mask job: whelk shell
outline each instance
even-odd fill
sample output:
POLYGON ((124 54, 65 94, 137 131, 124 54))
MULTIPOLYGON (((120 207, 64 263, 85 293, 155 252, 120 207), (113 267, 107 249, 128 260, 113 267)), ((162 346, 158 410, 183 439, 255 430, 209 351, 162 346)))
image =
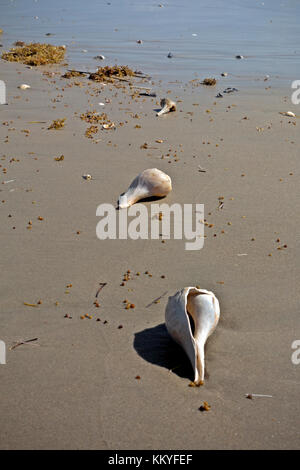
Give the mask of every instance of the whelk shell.
POLYGON ((289 111, 285 112, 280 112, 281 115, 289 117, 296 117, 295 113, 291 112, 292 111, 289 111))
POLYGON ((176 111, 176 103, 173 101, 167 98, 163 98, 160 103, 160 104, 162 108, 157 114, 157 116, 159 116, 166 113, 174 111, 176 111))
POLYGON ((208 337, 212 334, 218 323, 220 314, 219 302, 214 293, 206 290, 193 287, 186 287, 174 295, 169 297, 165 312, 165 320, 167 329, 170 335, 185 351, 191 362, 194 372, 194 385, 201 385, 204 383, 205 361, 204 347, 208 337))
POLYGON ((139 200, 150 197, 162 197, 167 195, 172 189, 171 178, 166 174, 162 171, 156 168, 147 169, 140 173, 132 182, 129 187, 127 191, 119 197, 118 204, 118 208, 124 208, 129 207, 139 200))

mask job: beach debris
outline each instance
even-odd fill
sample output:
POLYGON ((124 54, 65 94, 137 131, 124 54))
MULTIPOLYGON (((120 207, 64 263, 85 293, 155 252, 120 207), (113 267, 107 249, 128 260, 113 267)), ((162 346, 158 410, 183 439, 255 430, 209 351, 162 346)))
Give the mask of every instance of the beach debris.
POLYGON ((208 171, 199 165, 198 166, 198 171, 201 172, 205 172, 208 171))
POLYGON ((66 50, 66 46, 56 46, 48 44, 33 43, 25 44, 25 43, 21 46, 11 48, 9 52, 4 52, 2 55, 2 59, 12 62, 20 62, 29 65, 34 66, 50 64, 56 64, 61 62, 64 58, 66 50))
POLYGON ((172 189, 171 178, 167 174, 160 170, 156 168, 148 169, 143 171, 133 180, 128 189, 125 193, 121 194, 118 201, 118 206, 120 209, 129 207, 139 200, 151 197, 163 197, 167 195, 172 189))
POLYGON ((85 132, 85 136, 88 138, 93 139, 93 134, 96 134, 98 131, 98 127, 94 125, 93 125, 89 127, 88 127, 85 132))
POLYGON ((170 51, 167 56, 169 58, 173 58, 173 55, 170 51))
POLYGON ((248 399, 252 399, 256 397, 261 397, 270 398, 274 397, 272 395, 260 394, 251 393, 249 394, 245 394, 245 397, 248 399))
POLYGON ((19 89, 24 90, 31 88, 30 85, 24 84, 20 84, 22 85, 18 86, 19 89))
POLYGON ((0 28, 0 36, 3 32, 3 29, 0 28))
POLYGON ((206 290, 195 287, 186 287, 174 295, 169 297, 165 312, 165 319, 166 327, 170 335, 185 351, 191 362, 194 372, 194 380, 192 383, 196 386, 203 385, 204 381, 205 362, 204 357, 204 349, 207 338, 210 336, 216 327, 219 320, 220 312, 219 302, 214 293, 206 290))
POLYGON ((109 122, 111 123, 106 123, 102 125, 102 129, 107 130, 115 129, 116 127, 114 122, 109 122))
POLYGON ((156 93, 146 92, 142 92, 138 94, 140 95, 139 96, 155 97, 157 96, 156 93))
POLYGON ((173 101, 167 98, 163 98, 160 103, 160 104, 162 108, 158 113, 157 111, 157 116, 160 116, 169 112, 177 111, 176 110, 176 103, 173 101))
POLYGON ((48 130, 53 129, 58 130, 63 128, 65 124, 65 120, 67 120, 64 118, 62 119, 53 120, 52 124, 48 127, 48 130))
POLYGON ((38 338, 31 338, 33 339, 24 340, 20 340, 22 341, 17 342, 8 349, 11 350, 12 350, 16 348, 21 345, 28 344, 29 344, 33 342, 38 340, 38 338))
POLYGON ((99 114, 99 112, 93 111, 87 111, 86 113, 82 113, 80 116, 81 120, 83 120, 91 124, 98 123, 110 122, 106 113, 99 114))
POLYGON ((95 296, 97 299, 100 292, 107 284, 105 281, 105 283, 101 282, 103 283, 99 283, 100 286, 97 291, 95 296))
POLYGON ((156 298, 151 302, 147 305, 146 304, 146 308, 148 308, 154 304, 158 304, 163 297, 169 292, 167 291, 166 290, 163 294, 156 298))
POLYGON ((289 111, 285 112, 281 112, 278 114, 284 115, 282 116, 292 117, 296 117, 295 113, 291 112, 292 111, 289 111))
MULTIPOLYGON (((37 304, 29 303, 24 301, 23 303, 25 306, 34 307, 38 307, 38 305, 37 304)), ((32 223, 31 224, 32 226, 32 223)))
POLYGON ((89 174, 85 174, 81 177, 83 177, 83 179, 88 180, 92 180, 92 176, 89 174))
POLYGON ((103 55, 98 55, 93 58, 96 60, 104 60, 107 58, 103 55))
POLYGON ((62 75, 62 78, 66 78, 68 79, 81 76, 85 74, 84 72, 79 71, 72 69, 73 70, 69 70, 62 75))
POLYGON ((235 58, 238 59, 244 59, 244 56, 242 55, 236 55, 235 58))
POLYGON ((2 184, 7 184, 15 181, 15 179, 11 179, 13 180, 7 180, 2 182, 2 184))
POLYGON ((223 95, 219 92, 216 96, 216 98, 223 98, 223 95))
POLYGON ((199 407, 199 411, 203 412, 206 411, 210 411, 211 407, 205 400, 203 403, 204 404, 199 407))
POLYGON ((228 75, 228 73, 226 72, 224 72, 222 73, 221 74, 222 77, 227 77, 228 75))
POLYGON ((132 77, 136 75, 132 69, 131 69, 127 66, 122 66, 114 65, 116 66, 111 66, 99 67, 96 72, 89 75, 89 79, 99 82, 113 82, 115 78, 116 79, 122 80, 126 77, 132 77))
POLYGON ((201 83, 202 85, 211 86, 215 86, 217 82, 218 81, 214 78, 205 78, 201 83))
POLYGON ((58 162, 65 160, 64 159, 64 155, 59 156, 61 157, 54 157, 54 160, 58 162))
POLYGON ((235 92, 236 92, 239 90, 233 87, 227 87, 224 91, 223 89, 223 93, 228 94, 235 92))
POLYGON ((140 40, 135 41, 138 43, 136 44, 143 44, 143 42, 144 41, 140 40))

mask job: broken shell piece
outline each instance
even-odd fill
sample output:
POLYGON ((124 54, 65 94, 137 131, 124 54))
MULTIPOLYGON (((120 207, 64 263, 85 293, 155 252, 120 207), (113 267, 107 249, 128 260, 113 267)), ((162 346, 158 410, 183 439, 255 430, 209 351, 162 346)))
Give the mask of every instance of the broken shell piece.
POLYGON ((167 98, 165 98, 161 100, 160 104, 162 108, 157 114, 157 116, 159 116, 166 113, 176 111, 176 103, 173 101, 167 98))
POLYGON ((93 177, 89 174, 84 174, 83 177, 83 179, 87 180, 91 180, 92 178, 93 177))
POLYGON ((139 200, 144 199, 150 197, 162 197, 167 195, 172 189, 171 178, 166 174, 162 171, 156 168, 147 169, 142 172, 134 179, 126 192, 119 197, 118 204, 118 208, 125 208, 129 207, 139 200))
POLYGON ((186 287, 169 298, 165 312, 165 320, 167 329, 170 335, 185 351, 191 362, 194 372, 194 381, 195 385, 202 385, 204 381, 205 362, 204 361, 204 347, 208 337, 212 334, 218 323, 220 314, 219 302, 214 293, 206 290, 193 287, 186 287))
POLYGON ((289 111, 287 112, 280 112, 281 115, 291 117, 296 117, 296 116, 293 112, 289 111))
POLYGON ((25 84, 21 84, 18 88, 22 90, 25 90, 31 88, 29 85, 25 84))
POLYGON ((114 129, 115 127, 115 123, 112 122, 108 124, 104 124, 103 123, 102 128, 106 130, 114 129))

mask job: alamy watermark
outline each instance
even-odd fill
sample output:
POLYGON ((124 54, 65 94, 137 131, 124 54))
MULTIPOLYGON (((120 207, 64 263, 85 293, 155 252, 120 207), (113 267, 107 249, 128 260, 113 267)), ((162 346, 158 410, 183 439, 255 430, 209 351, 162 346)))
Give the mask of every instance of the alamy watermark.
POLYGON ((160 204, 150 204, 150 215, 146 206, 142 204, 136 204, 126 209, 116 210, 113 205, 108 203, 98 205, 96 213, 101 219, 98 223, 96 229, 96 234, 99 240, 112 239, 130 239, 134 240, 143 239, 159 239, 166 240, 172 237, 177 240, 186 239, 185 250, 199 250, 203 248, 204 242, 204 204, 182 204, 175 203, 170 206, 166 203, 160 204))
POLYGON ((299 365, 300 363, 300 340, 294 340, 291 345, 291 348, 296 351, 294 351, 291 356, 291 362, 295 365, 299 365))
POLYGON ((294 105, 298 105, 300 102, 300 80, 294 80, 291 85, 292 90, 293 89, 297 89, 292 93, 291 97, 291 100, 294 105))
POLYGON ((6 364, 6 345, 4 341, 0 340, 0 365, 2 364, 6 364))

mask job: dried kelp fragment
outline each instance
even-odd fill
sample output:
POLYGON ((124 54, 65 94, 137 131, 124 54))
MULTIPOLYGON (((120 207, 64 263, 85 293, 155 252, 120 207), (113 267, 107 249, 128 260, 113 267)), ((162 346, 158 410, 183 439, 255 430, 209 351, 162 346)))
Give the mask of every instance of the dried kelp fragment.
POLYGON ((121 79, 127 77, 131 77, 135 76, 135 72, 127 66, 120 66, 114 65, 116 66, 111 66, 99 67, 96 72, 89 75, 89 79, 100 82, 106 81, 111 82, 115 79, 121 79))
POLYGON ((200 83, 207 86, 215 86, 217 82, 218 81, 214 78, 206 78, 200 83))
POLYGON ((62 119, 53 120, 52 124, 47 128, 49 129, 53 129, 57 130, 63 128, 65 124, 65 120, 67 120, 64 118, 62 119))
POLYGON ((61 62, 64 58, 66 50, 65 46, 56 46, 48 44, 35 43, 31 43, 27 44, 24 43, 24 45, 15 47, 8 52, 4 52, 2 55, 2 59, 12 62, 20 62, 29 65, 34 66, 50 64, 56 64, 61 62))
POLYGON ((83 72, 78 71, 74 70, 68 70, 64 75, 63 73, 62 78, 65 78, 69 79, 75 77, 77 77, 85 75, 85 73, 83 72))

